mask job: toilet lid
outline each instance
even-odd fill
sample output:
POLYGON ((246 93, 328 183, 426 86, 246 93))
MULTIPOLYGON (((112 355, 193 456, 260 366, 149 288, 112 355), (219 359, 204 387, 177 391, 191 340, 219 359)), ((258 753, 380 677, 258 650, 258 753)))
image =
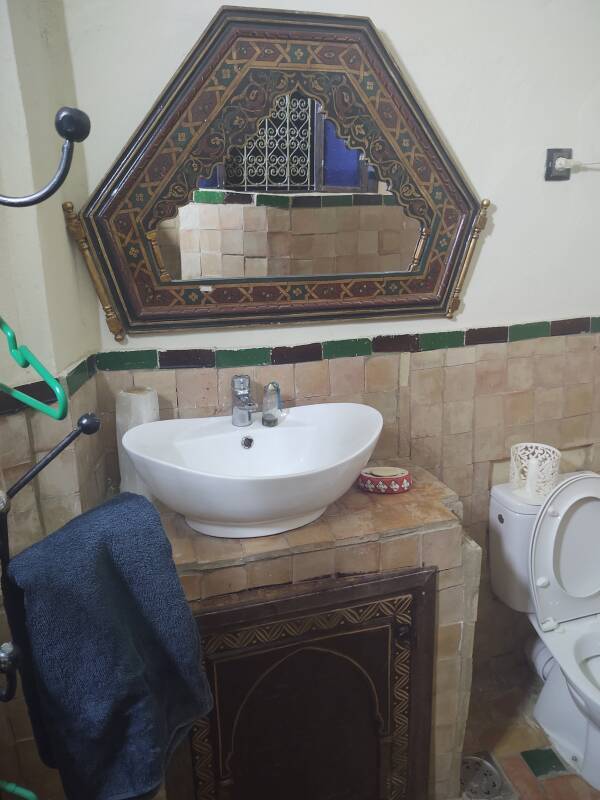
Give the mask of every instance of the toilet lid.
POLYGON ((530 581, 539 623, 543 630, 553 630, 559 623, 600 613, 600 475, 588 472, 579 474, 559 485, 546 499, 538 514, 532 536, 530 551, 530 581))

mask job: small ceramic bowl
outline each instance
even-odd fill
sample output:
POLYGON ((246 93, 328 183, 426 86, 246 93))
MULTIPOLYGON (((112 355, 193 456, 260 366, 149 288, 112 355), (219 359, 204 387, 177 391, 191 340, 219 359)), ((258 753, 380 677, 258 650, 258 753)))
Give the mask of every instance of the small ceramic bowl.
POLYGON ((397 494, 409 491, 413 484, 413 480, 411 474, 405 469, 389 467, 371 467, 363 469, 358 479, 358 486, 363 490, 371 493, 388 494, 397 494))

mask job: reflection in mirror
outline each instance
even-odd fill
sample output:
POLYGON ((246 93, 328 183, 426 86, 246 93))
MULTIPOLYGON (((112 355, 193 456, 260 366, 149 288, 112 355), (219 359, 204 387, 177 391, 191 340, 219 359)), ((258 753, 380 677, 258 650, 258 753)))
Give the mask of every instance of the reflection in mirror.
POLYGON ((156 234, 155 248, 163 279, 184 280, 219 278, 324 275, 410 271, 417 266, 424 235, 419 221, 408 217, 359 151, 351 148, 338 136, 335 126, 324 114, 320 104, 296 91, 279 97, 271 114, 259 122, 256 134, 240 147, 232 147, 224 164, 216 164, 210 179, 202 179, 191 203, 179 209, 177 217, 160 221, 156 234))
POLYGON ((213 195, 217 200, 230 199, 231 195, 204 189, 195 193, 199 201, 181 207, 176 218, 162 221, 158 227, 157 239, 162 265, 173 279, 218 278, 375 273, 410 270, 416 266, 420 223, 408 217, 399 205, 352 205, 353 195, 340 195, 332 199, 348 203, 334 206, 304 207, 288 206, 290 197, 278 195, 249 196, 247 204, 206 201, 213 195), (281 200, 287 205, 283 208, 261 204, 281 200))

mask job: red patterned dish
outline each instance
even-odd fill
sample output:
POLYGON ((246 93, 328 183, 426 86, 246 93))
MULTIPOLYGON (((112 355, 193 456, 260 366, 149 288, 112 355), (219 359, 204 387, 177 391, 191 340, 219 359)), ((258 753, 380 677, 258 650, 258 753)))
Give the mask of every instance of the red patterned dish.
POLYGON ((413 484, 413 480, 411 475, 406 469, 387 467, 371 467, 363 469, 358 479, 358 486, 363 490, 371 493, 388 494, 397 494, 409 491, 413 484))

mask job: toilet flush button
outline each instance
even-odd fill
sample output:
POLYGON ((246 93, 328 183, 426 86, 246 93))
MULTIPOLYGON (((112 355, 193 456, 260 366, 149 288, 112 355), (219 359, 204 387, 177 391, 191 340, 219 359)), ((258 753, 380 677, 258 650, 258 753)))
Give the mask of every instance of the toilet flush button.
POLYGON ((546 588, 548 587, 550 583, 548 578, 544 576, 540 576, 536 581, 536 586, 540 588, 546 588))
POLYGON ((542 631, 547 632, 553 631, 558 628, 558 624, 554 618, 550 617, 545 620, 541 622, 541 627, 542 631))

